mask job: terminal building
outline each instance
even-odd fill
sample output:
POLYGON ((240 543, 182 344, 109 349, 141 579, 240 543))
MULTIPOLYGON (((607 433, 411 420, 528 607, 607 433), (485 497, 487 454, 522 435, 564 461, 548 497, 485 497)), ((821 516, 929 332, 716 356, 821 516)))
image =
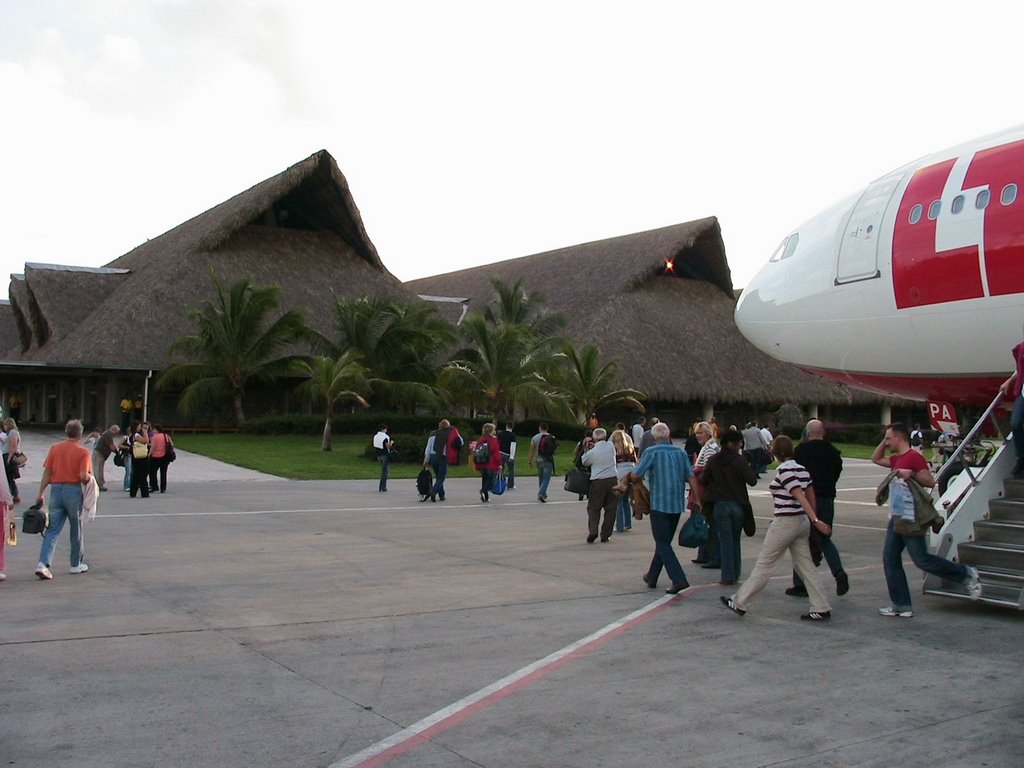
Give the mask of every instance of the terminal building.
MULTIPOLYGON (((345 178, 331 155, 323 150, 96 269, 26 262, 23 273, 10 276, 9 300, 0 303, 0 397, 7 413, 13 397, 22 423, 57 425, 73 415, 92 427, 119 422, 121 398, 143 398, 149 417, 171 425, 185 424, 172 395, 155 396, 152 379, 171 362, 168 350, 176 339, 195 332, 187 312, 214 298, 213 272, 225 286, 247 277, 255 286, 280 286, 283 311, 301 308, 308 326, 330 334, 335 300, 382 296, 404 301, 428 300, 454 322, 491 300, 494 278, 544 294, 549 307, 567 318, 564 335, 578 347, 594 343, 605 361, 618 360, 620 384, 646 392, 650 412, 676 425, 715 414, 723 424, 768 419, 783 404, 795 405, 805 414, 853 422, 888 422, 894 401, 818 379, 764 355, 740 335, 732 318, 736 300, 719 223, 713 217, 402 283, 388 271, 367 233, 345 178)), ((251 413, 299 408, 283 390, 264 394, 251 413)))

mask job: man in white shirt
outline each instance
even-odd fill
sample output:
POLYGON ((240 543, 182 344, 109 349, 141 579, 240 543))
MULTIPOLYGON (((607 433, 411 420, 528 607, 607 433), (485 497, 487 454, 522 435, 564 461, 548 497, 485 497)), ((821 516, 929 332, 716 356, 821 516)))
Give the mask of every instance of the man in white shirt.
POLYGON ((607 439, 607 431, 602 428, 595 428, 593 435, 593 444, 582 456, 581 460, 583 465, 591 468, 591 479, 588 494, 588 503, 587 507, 589 530, 587 542, 592 543, 600 536, 601 542, 609 542, 615 523, 618 499, 613 490, 617 484, 616 457, 614 445, 607 439), (600 522, 602 508, 604 512, 604 520, 600 522))
POLYGON ((645 431, 646 419, 642 415, 631 428, 631 439, 635 447, 638 448, 642 440, 645 431))
POLYGON ((381 472, 379 482, 379 492, 386 492, 390 460, 390 453, 392 446, 392 442, 388 434, 386 425, 381 424, 377 432, 373 438, 373 446, 376 451, 377 459, 381 466, 381 472))

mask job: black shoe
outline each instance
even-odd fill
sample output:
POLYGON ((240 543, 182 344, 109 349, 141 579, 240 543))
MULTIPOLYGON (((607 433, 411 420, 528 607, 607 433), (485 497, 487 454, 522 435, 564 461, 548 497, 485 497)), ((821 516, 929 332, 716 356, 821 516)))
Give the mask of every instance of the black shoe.
POLYGON ((429 496, 431 503, 436 502, 436 494, 432 494, 429 496))
POLYGON ((537 498, 539 502, 544 503, 546 503, 546 498, 542 497, 543 496, 538 496, 537 498))
POLYGON ((600 541, 603 543, 606 543, 610 541, 610 537, 601 537, 600 541))
POLYGON ((792 597, 807 597, 808 593, 804 587, 793 586, 785 590, 785 594, 792 597))
POLYGON ((598 536, 595 534, 589 534, 586 540, 588 544, 592 544, 593 543, 597 540, 598 536))
POLYGON ((442 493, 443 494, 439 494, 438 497, 440 501, 445 501, 446 496, 442 493))
POLYGON ((481 490, 480 495, 481 502, 485 502, 488 500, 487 499, 484 492, 482 491, 481 490))
POLYGON ((740 616, 745 615, 745 610, 738 608, 734 599, 726 596, 720 596, 720 599, 723 605, 740 616))
POLYGON ((422 503, 426 501, 426 500, 431 497, 428 495, 423 495, 419 500, 420 503, 422 503))
POLYGON ((673 582, 671 586, 665 590, 667 594, 677 594, 690 588, 690 584, 684 579, 683 581, 673 582))
POLYGON ((691 562, 696 564, 701 565, 708 563, 709 561, 705 559, 696 558, 691 561, 691 562))
POLYGON ((821 612, 812 611, 807 614, 802 615, 799 617, 803 620, 816 621, 826 621, 830 620, 831 614, 830 610, 821 612))
POLYGON ((649 574, 645 573, 642 578, 645 583, 649 589, 656 589, 657 585, 656 581, 649 580, 649 574))
POLYGON ((836 587, 837 595, 842 596, 849 592, 849 581, 848 576, 845 571, 841 571, 835 576, 836 582, 836 587))
POLYGON ((721 563, 706 562, 701 564, 700 563, 700 567, 706 569, 721 569, 721 563))

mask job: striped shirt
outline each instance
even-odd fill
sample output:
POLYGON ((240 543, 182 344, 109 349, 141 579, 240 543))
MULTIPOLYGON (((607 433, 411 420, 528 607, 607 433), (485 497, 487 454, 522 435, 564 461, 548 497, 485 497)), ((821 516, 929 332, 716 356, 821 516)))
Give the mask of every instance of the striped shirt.
POLYGON ((792 492, 796 488, 807 489, 811 483, 810 475, 807 469, 794 460, 790 459, 779 465, 776 475, 769 486, 769 490, 773 498, 775 516, 789 516, 806 514, 792 492))
POLYGON ((651 510, 669 514, 682 514, 685 509, 685 491, 686 483, 694 474, 689 458, 683 450, 678 447, 667 443, 656 443, 644 450, 639 462, 633 472, 642 477, 647 476, 651 497, 651 510))

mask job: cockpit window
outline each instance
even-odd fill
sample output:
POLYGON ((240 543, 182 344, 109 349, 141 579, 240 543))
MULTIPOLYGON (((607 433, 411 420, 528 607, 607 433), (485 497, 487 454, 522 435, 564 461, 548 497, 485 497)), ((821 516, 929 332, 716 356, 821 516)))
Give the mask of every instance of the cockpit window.
POLYGON ((799 234, 795 233, 784 239, 773 254, 770 260, 772 262, 777 262, 792 256, 796 249, 799 241, 799 234))

